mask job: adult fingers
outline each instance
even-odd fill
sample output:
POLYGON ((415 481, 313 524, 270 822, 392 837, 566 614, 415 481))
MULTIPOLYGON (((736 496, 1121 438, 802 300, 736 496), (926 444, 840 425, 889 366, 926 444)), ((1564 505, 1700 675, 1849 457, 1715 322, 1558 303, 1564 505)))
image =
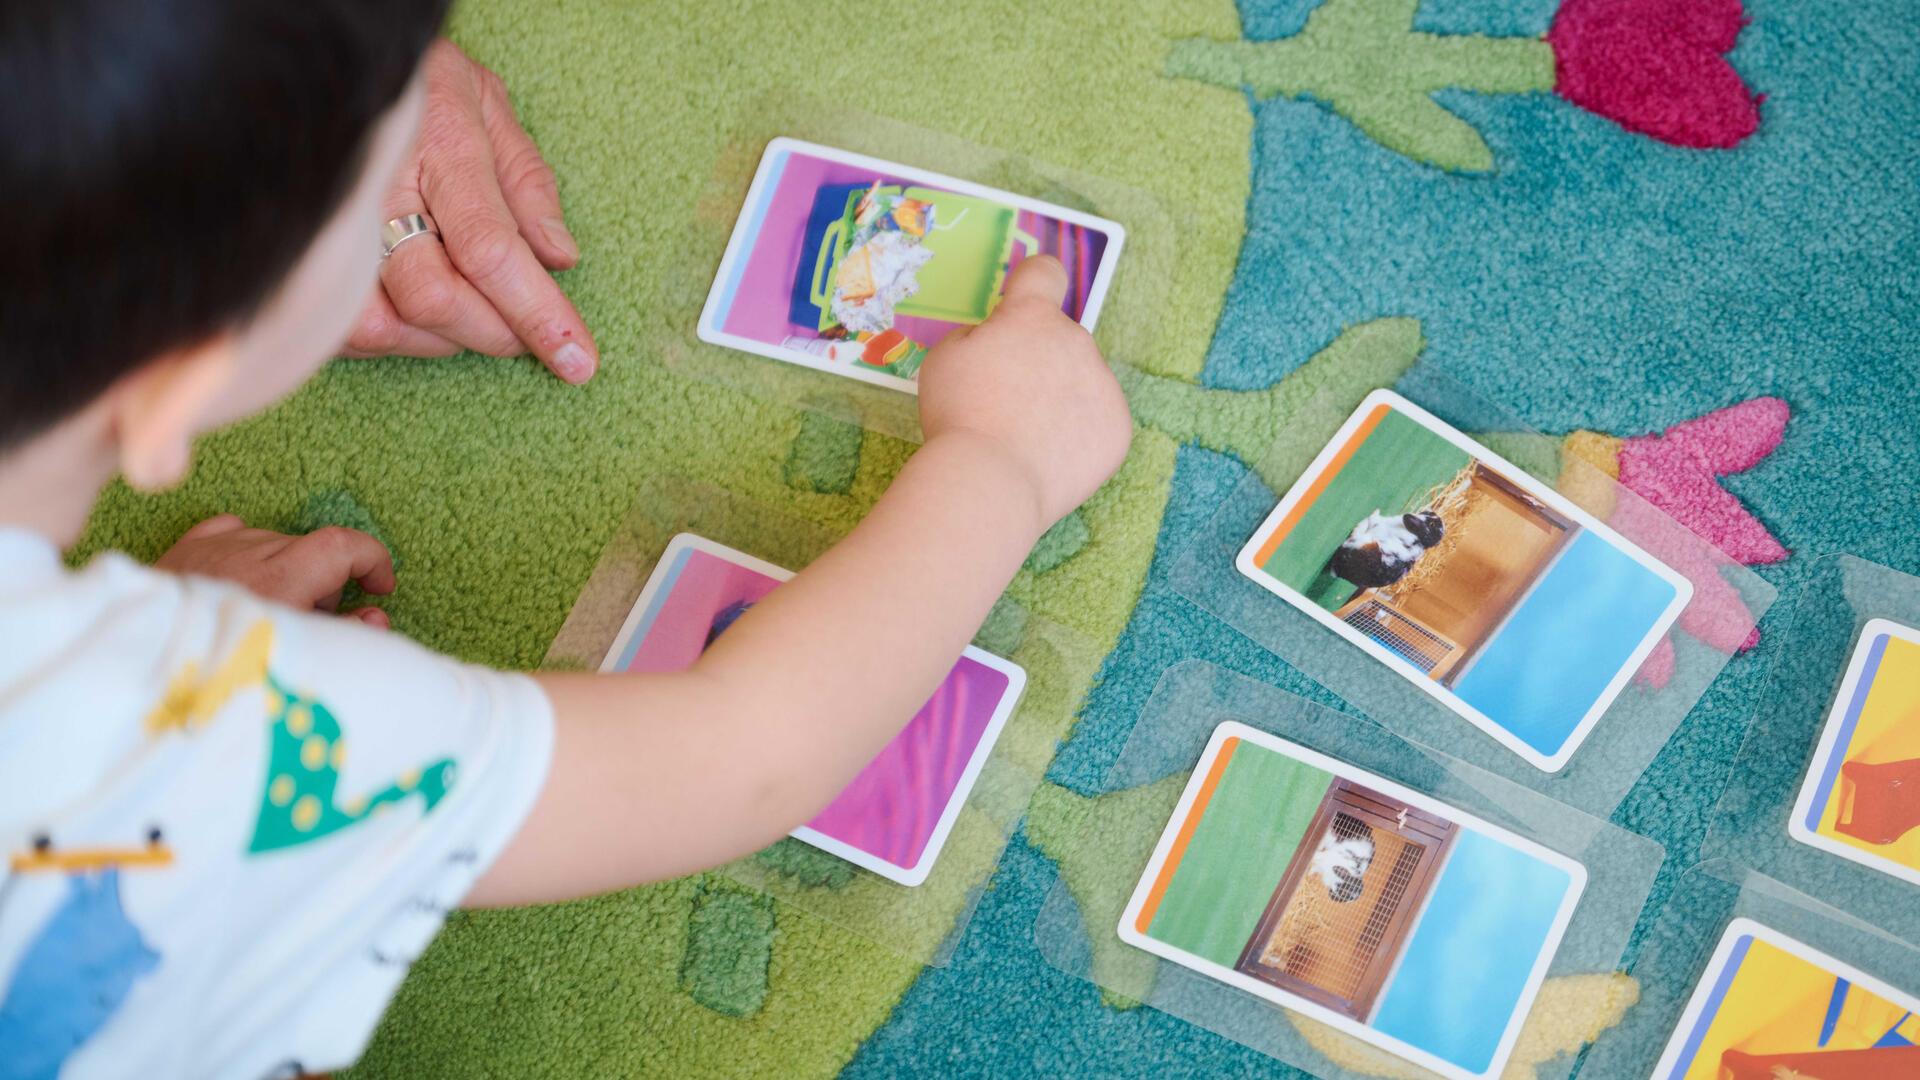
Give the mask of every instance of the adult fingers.
POLYGON ((401 243, 380 265, 380 283, 401 321, 474 351, 503 356, 520 355, 524 344, 485 296, 457 270, 442 242, 430 236, 420 236, 401 243))
POLYGON ((522 235, 540 262, 551 270, 569 269, 579 261, 579 245, 565 225, 560 205, 556 175, 519 122, 501 80, 489 70, 474 63, 482 123, 491 144, 500 192, 522 235))
POLYGON ((403 356, 421 357, 446 356, 462 351, 460 346, 439 334, 408 324, 397 312, 382 286, 376 286, 363 310, 358 322, 341 355, 350 357, 403 356))
POLYGON ((517 338, 564 381, 575 384, 590 380, 598 365, 595 346, 585 324, 523 238, 495 177, 492 152, 483 132, 475 130, 480 140, 447 140, 422 159, 421 191, 439 226, 452 266, 491 303, 517 338))
POLYGON ((1069 283, 1065 269, 1057 259, 1049 255, 1025 257, 1009 274, 1003 286, 1003 302, 1030 299, 1042 301, 1057 309, 1063 304, 1069 283))
POLYGON ((338 592, 347 581, 357 582, 364 591, 378 595, 390 593, 396 585, 390 552, 378 539, 357 530, 335 526, 320 529, 294 540, 281 555, 287 562, 290 582, 295 583, 307 603, 316 603, 338 592))

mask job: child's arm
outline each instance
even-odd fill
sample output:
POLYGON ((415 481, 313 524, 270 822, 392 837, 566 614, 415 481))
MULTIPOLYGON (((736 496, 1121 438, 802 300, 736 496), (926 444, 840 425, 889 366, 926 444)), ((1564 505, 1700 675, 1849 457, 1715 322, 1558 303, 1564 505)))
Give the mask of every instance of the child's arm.
POLYGON ((1054 259, 1028 259, 1008 279, 1003 300, 990 320, 932 350, 920 378, 920 408, 925 442, 863 522, 842 541, 752 609, 689 670, 679 674, 542 675, 557 720, 554 759, 541 796, 516 838, 466 899, 472 905, 514 904, 567 898, 683 875, 761 848, 804 822, 832 799, 931 696, 1042 532, 1092 493, 1120 465, 1132 432, 1124 398, 1087 333, 1060 311, 1066 277, 1054 259))

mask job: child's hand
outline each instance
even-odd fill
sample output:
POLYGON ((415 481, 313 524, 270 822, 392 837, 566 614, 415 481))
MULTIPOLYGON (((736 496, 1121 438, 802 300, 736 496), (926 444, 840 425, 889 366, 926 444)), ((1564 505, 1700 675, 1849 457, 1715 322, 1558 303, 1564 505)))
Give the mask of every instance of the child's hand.
POLYGON ((1087 331, 1061 310, 1068 279, 1058 260, 1043 256, 1024 259, 1007 278, 1001 301, 990 317, 979 326, 954 332, 931 351, 920 373, 920 415, 926 442, 970 438, 1001 453, 1031 482, 1043 529, 1076 508, 1118 469, 1130 444, 1133 426, 1124 395, 1087 331))
MULTIPOLYGON (((303 610, 335 611, 347 582, 354 581, 368 594, 385 595, 396 587, 391 555, 380 541, 365 533, 342 527, 329 527, 298 537, 248 527, 238 516, 222 515, 196 525, 153 565, 169 572, 223 579, 238 583, 263 598, 303 610)), ((379 608, 365 607, 343 614, 384 630, 390 623, 379 608)))
POLYGON ((926 440, 851 533, 744 614, 685 673, 544 674, 539 681, 553 708, 557 736, 546 787, 512 844, 466 900, 472 905, 560 899, 688 874, 757 850, 812 818, 855 778, 932 696, 1019 570, 1042 530, 1077 506, 1119 467, 1133 431, 1124 396, 1087 333, 1060 311, 1066 277, 1056 260, 1031 257, 1016 269, 994 314, 980 326, 942 341, 922 367, 920 409, 926 440), (847 649, 853 640, 886 642, 883 649, 847 649), (648 822, 638 832, 617 823, 648 822))

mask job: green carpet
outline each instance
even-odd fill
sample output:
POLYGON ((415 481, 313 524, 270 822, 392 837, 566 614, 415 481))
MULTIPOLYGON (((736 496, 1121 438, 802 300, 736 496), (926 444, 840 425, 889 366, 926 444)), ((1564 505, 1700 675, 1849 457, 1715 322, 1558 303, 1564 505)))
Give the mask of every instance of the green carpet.
MULTIPOLYGON (((1552 0, 1359 0, 1302 61, 1235 43, 1301 36, 1312 1, 1107 4, 712 5, 465 0, 452 35, 501 76, 555 169, 583 261, 560 279, 600 339, 604 370, 587 388, 567 388, 523 360, 341 362, 273 413, 206 440, 190 483, 162 498, 107 491, 80 548, 155 556, 194 521, 224 511, 279 529, 337 522, 377 531, 401 559, 399 591, 383 602, 398 631, 465 659, 521 669, 538 664, 643 482, 667 476, 714 484, 830 530, 845 530, 883 488, 910 448, 897 439, 744 392, 723 374, 770 363, 696 344, 693 327, 735 208, 710 196, 752 169, 746 137, 793 114, 824 123, 866 113, 1107 181, 1143 243, 1128 252, 1147 302, 1111 307, 1103 328, 1140 422, 1135 449, 1118 479, 1051 536, 1010 591, 1029 610, 1085 634, 1108 658, 1034 805, 949 967, 921 970, 849 933, 712 876, 552 908, 456 917, 407 982, 355 1077, 833 1075, 1288 1073, 1262 1057, 1053 971, 1031 943, 1063 821, 1081 812, 1162 670, 1198 656, 1306 694, 1316 689, 1169 589, 1168 560, 1272 441, 1279 418, 1320 389, 1352 397, 1395 380, 1418 359, 1441 365, 1545 430, 1637 437, 1765 393, 1785 397, 1795 417, 1780 451, 1725 486, 1797 555, 1764 573, 1789 591, 1802 554, 1845 549, 1910 571, 1920 565, 1920 539, 1882 524, 1910 517, 1920 316, 1915 12, 1902 0, 1830 8, 1752 0, 1732 65, 1764 101, 1759 130, 1733 150, 1697 149, 1630 132, 1543 89, 1552 0), (1407 30, 1438 54, 1397 66, 1357 53, 1407 30)), ((1770 657, 1765 641, 1718 682, 1614 820, 1659 839, 1683 869, 1705 829, 1770 657)))
MULTIPOLYGON (((964 139, 1084 170, 1149 192, 1180 211, 1181 253, 1164 290, 1167 353, 1137 361, 1165 373, 1197 374, 1233 265, 1247 191, 1245 108, 1234 98, 1158 75, 1167 39, 1236 31, 1230 5, 1199 4, 1118 27, 1096 7, 930 5, 886 14, 853 4, 739 7, 479 1, 459 6, 452 36, 507 81, 525 124, 561 177, 563 203, 584 257, 561 281, 599 338, 604 372, 583 390, 565 387, 529 363, 485 360, 342 362, 273 413, 206 440, 189 484, 157 500, 109 490, 81 547, 155 556, 196 519, 227 511, 266 527, 313 526, 315 493, 342 523, 376 526, 404 564, 388 609, 396 630, 462 658, 518 669, 537 666, 643 477, 673 474, 711 482, 838 531, 855 521, 907 453, 893 440, 869 436, 847 495, 817 493, 845 485, 792 475, 854 464, 813 462, 807 424, 797 412, 662 369, 666 353, 685 348, 720 251, 694 247, 699 213, 730 218, 734 208, 699 207, 694 197, 724 163, 727 136, 756 101, 793 90, 941 128, 964 139), (967 41, 972 55, 1025 78, 986 80, 957 54, 937 66, 917 61, 932 40, 967 41), (895 57, 896 78, 831 59, 852 34, 873 57, 895 57), (1195 140, 1182 134, 1196 121, 1239 138, 1195 140)), ((460 918, 418 968, 365 1065, 373 1075, 717 1074, 758 1066, 796 1075, 829 1074, 848 1060, 918 973, 854 935, 799 916, 783 924, 753 988, 733 989, 698 955, 727 924, 753 914, 712 910, 726 883, 684 882, 559 908, 460 918)), ((1094 532, 1074 569, 1022 584, 1030 607, 1112 644, 1139 590, 1172 463, 1172 442, 1155 439, 1136 453, 1124 476, 1083 514, 1094 532)))

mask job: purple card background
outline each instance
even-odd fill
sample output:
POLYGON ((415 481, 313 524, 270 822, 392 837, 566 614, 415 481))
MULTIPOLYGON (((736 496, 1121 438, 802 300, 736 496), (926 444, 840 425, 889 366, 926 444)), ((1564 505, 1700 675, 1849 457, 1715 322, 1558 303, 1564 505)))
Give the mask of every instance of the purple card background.
MULTIPOLYGON (((718 320, 726 333, 770 344, 780 345, 789 335, 817 336, 819 327, 790 323, 788 299, 798 273, 806 226, 816 193, 825 185, 869 184, 878 179, 890 185, 939 187, 906 177, 792 152, 777 165, 764 213, 753 226, 738 282, 718 320)), ((1019 226, 1040 241, 1040 251, 1058 256, 1069 270, 1070 290, 1062 309, 1077 320, 1084 309, 1093 278, 1107 246, 1104 234, 1079 229, 1076 243, 1061 244, 1062 222, 1030 211, 1019 211, 1019 226)), ((899 315, 894 326, 913 340, 931 346, 960 324, 937 319, 899 315)), ((1023 256, 1017 249, 1008 265, 1017 265, 1023 256)), ((742 213, 753 214, 756 208, 749 206, 742 213)))
POLYGON ((631 656, 621 670, 650 673, 682 671, 691 666, 703 652, 715 615, 736 601, 759 601, 779 584, 773 578, 695 549, 687 549, 666 583, 665 595, 654 600, 657 609, 635 631, 636 645, 630 645, 631 656))
MULTIPOLYGON (((1010 687, 1007 675, 964 656, 927 704, 860 774, 808 825, 816 831, 903 868, 917 864, 995 712, 1010 687)), ((700 655, 715 616, 735 601, 758 601, 779 584, 773 579, 700 550, 688 549, 652 616, 635 630, 638 643, 623 670, 641 672, 678 671, 690 666, 700 655)), ((862 642, 848 642, 848 648, 866 647, 862 642)))

